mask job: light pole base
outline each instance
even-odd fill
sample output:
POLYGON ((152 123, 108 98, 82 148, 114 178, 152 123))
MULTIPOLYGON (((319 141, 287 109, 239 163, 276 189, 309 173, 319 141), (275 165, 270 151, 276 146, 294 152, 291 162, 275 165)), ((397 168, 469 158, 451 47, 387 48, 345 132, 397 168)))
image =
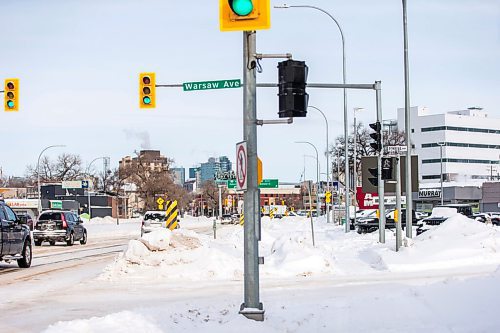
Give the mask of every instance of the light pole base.
POLYGON ((246 308, 244 302, 242 305, 241 303, 239 314, 240 314, 244 315, 247 319, 251 319, 257 321, 264 321, 264 316, 265 310, 263 310, 263 304, 259 302, 259 308, 246 308))

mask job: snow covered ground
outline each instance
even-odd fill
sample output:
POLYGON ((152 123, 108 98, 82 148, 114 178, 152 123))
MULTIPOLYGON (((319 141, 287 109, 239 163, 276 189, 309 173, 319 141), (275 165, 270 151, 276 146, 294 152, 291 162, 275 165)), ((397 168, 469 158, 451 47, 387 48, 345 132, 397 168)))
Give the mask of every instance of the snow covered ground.
MULTIPOLYGON (((243 229, 240 225, 218 226, 216 239, 206 231, 211 229, 213 219, 187 217, 181 221, 181 228, 174 231, 161 230, 130 241, 127 250, 83 286, 89 295, 88 306, 109 302, 109 294, 101 290, 116 290, 116 302, 121 304, 119 312, 111 308, 94 317, 83 316, 79 319, 55 322, 43 331, 48 333, 73 332, 340 332, 500 332, 500 228, 471 220, 457 214, 437 228, 405 242, 409 245, 395 253, 395 237, 392 231, 387 231, 385 244, 378 243, 378 232, 360 235, 354 232, 344 233, 343 227, 327 224, 322 217, 314 225, 316 247, 312 245, 310 222, 307 218, 291 217, 271 221, 265 216, 262 221, 262 240, 259 244, 259 255, 265 257, 265 264, 260 266, 260 298, 265 310, 265 320, 257 323, 238 314, 243 298, 243 229)), ((90 238, 116 234, 116 221, 110 219, 98 220, 94 219, 86 223, 90 238)), ((139 220, 120 221, 120 232, 126 235, 139 234, 139 220)))

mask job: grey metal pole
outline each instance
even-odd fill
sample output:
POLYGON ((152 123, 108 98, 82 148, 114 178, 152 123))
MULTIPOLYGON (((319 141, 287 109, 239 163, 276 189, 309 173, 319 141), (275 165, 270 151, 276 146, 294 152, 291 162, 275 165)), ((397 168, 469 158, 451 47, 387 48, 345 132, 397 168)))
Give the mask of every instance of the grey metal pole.
MULTIPOLYGON (((326 165, 327 185, 327 191, 330 191, 329 172, 329 153, 328 146, 329 142, 328 131, 328 121, 326 116, 325 115, 319 108, 309 105, 308 107, 316 110, 320 112, 325 120, 326 128, 326 165)), ((326 203, 326 207, 327 223, 330 223, 330 203, 326 203)))
POLYGON ((44 148, 40 153, 38 157, 37 164, 37 177, 38 197, 38 206, 37 204, 38 210, 38 214, 40 214, 42 210, 41 199, 41 192, 40 179, 40 175, 39 162, 41 157, 45 151, 51 148, 56 147, 65 147, 65 145, 52 145, 44 148))
MULTIPOLYGON (((349 174, 349 161, 348 156, 347 141, 349 129, 348 121, 347 102, 346 88, 344 86, 343 91, 343 100, 344 122, 344 136, 346 141, 345 158, 345 200, 346 204, 345 211, 345 232, 350 232, 349 222, 350 195, 349 174)), ((319 7, 307 5, 283 5, 281 6, 274 6, 274 8, 308 8, 318 10, 322 12, 328 16, 334 21, 339 30, 341 35, 342 45, 342 56, 343 60, 342 64, 343 70, 343 84, 346 84, 346 65, 345 44, 345 40, 343 31, 338 21, 328 12, 319 7)))
POLYGON ((442 148, 444 144, 444 142, 439 142, 437 143, 440 147, 440 179, 441 197, 441 205, 445 204, 444 203, 444 199, 443 184, 443 159, 442 148))
POLYGON ((220 184, 218 187, 219 191, 218 195, 219 201, 219 219, 222 220, 222 214, 223 216, 222 211, 222 187, 220 184))
MULTIPOLYGON (((406 175, 406 213, 407 223, 412 220, 412 197, 411 153, 411 137, 410 108, 409 81, 409 72, 408 49, 407 22, 407 11, 406 0, 402 0, 403 14, 404 47, 404 70, 405 92, 405 138, 407 147, 406 156, 406 169, 405 167, 406 175)), ((412 238, 412 228, 407 228, 406 235, 408 238, 412 238)))
POLYGON ((317 217, 318 219, 320 215, 319 202, 319 173, 320 175, 319 168, 319 158, 318 151, 314 144, 311 143, 307 141, 298 141, 295 143, 303 143, 311 145, 314 149, 316 154, 317 170, 317 181, 316 200, 316 205, 317 217))
MULTIPOLYGON (((379 208, 379 243, 385 243, 385 222, 386 218, 385 213, 384 190, 384 182, 381 177, 382 171, 382 153, 377 154, 378 184, 379 208)), ((376 87, 377 85, 376 95, 377 121, 381 123, 383 118, 382 119, 381 96, 381 82, 376 80, 376 87)), ((383 140, 381 140, 382 150, 383 152, 383 140)))
POLYGON ((264 314, 263 305, 259 300, 259 273, 258 240, 260 236, 260 192, 258 187, 257 162, 256 85, 256 72, 257 62, 255 57, 256 51, 256 31, 245 31, 243 34, 243 118, 244 122, 243 131, 243 138, 247 143, 247 189, 244 194, 244 302, 241 306, 240 313, 244 315, 248 318, 260 321, 264 321, 264 314))
POLYGON ((313 247, 315 247, 315 246, 314 227, 312 213, 312 204, 311 187, 311 183, 312 182, 308 181, 308 185, 309 203, 309 211, 311 228, 312 238, 313 247))
MULTIPOLYGON (((396 207, 397 221, 395 219, 396 227, 396 251, 398 251, 402 244, 402 225, 401 202, 401 188, 400 165, 400 159, 398 155, 395 159, 396 182, 396 207)), ((396 214, 394 218, 396 219, 396 214)), ((411 223, 410 226, 411 228, 411 223)))

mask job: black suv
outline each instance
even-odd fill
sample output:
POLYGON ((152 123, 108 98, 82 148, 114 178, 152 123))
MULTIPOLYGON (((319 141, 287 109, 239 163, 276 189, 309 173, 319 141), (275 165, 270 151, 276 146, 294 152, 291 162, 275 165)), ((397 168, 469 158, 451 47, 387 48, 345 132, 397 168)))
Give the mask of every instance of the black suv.
MULTIPOLYGON (((355 225, 356 229, 359 234, 364 233, 369 233, 375 231, 379 229, 379 219, 377 218, 375 212, 366 217, 358 218, 355 225)), ((392 229, 396 228, 396 223, 394 217, 394 209, 389 209, 386 213, 386 220, 385 229, 392 229)), ((401 226, 403 230, 406 226, 406 209, 401 209, 401 226)), ((417 226, 417 220, 416 215, 414 210, 412 210, 412 226, 417 226)))
POLYGON ((421 220, 418 227, 417 231, 417 235, 429 230, 432 226, 436 226, 447 220, 450 216, 454 214, 459 213, 467 217, 472 218, 473 215, 472 206, 468 204, 445 204, 447 205, 438 206, 434 207, 430 216, 421 220))
POLYGON ((4 260, 8 262, 12 260, 16 260, 20 268, 27 268, 31 266, 32 256, 32 250, 30 232, 29 228, 14 212, 1 198, 0 201, 0 260, 4 260))
POLYGON ((77 215, 70 211, 61 211, 52 210, 48 211, 45 211, 40 214, 33 233, 34 242, 36 246, 40 246, 43 241, 48 241, 50 245, 55 245, 56 241, 66 242, 67 246, 72 246, 75 241, 80 241, 80 244, 86 244, 87 240, 87 232, 83 225, 83 222, 77 215))

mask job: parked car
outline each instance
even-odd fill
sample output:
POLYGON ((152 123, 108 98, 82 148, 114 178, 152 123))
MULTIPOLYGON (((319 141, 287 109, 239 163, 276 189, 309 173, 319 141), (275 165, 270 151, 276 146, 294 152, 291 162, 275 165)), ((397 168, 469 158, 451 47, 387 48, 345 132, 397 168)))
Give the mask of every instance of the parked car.
POLYGON ((9 262, 13 260, 17 261, 19 267, 23 268, 27 268, 31 266, 32 256, 32 250, 30 232, 29 228, 25 222, 19 218, 11 208, 0 197, 0 261, 3 260, 9 262))
POLYGON ((223 214, 221 218, 221 224, 233 224, 234 222, 234 220, 231 214, 223 214))
MULTIPOLYGON (((356 229, 358 233, 367 233, 375 231, 379 229, 379 220, 376 216, 376 211, 367 216, 360 218, 356 220, 356 229)), ((396 223, 394 218, 395 210, 393 209, 388 209, 385 214, 386 218, 385 229, 391 229, 396 228, 396 223)), ((406 226, 406 209, 401 209, 401 226, 403 230, 406 226)), ((412 218, 412 226, 418 226, 415 212, 413 209, 412 218)))
POLYGON ((64 210, 48 210, 41 213, 35 226, 33 233, 34 242, 36 246, 40 246, 44 241, 49 242, 50 245, 55 245, 56 242, 65 242, 69 246, 74 245, 75 241, 79 241, 83 245, 87 243, 87 231, 83 224, 83 220, 76 214, 70 211, 64 210))
MULTIPOLYGON (((355 214, 356 219, 368 217, 376 217, 376 213, 377 209, 359 209, 361 210, 357 210, 355 214)), ((356 229, 354 221, 355 220, 354 217, 351 217, 350 220, 350 230, 354 230, 356 229)))
POLYGON ((491 223, 494 225, 500 226, 500 212, 487 212, 483 213, 477 213, 473 214, 473 218, 477 221, 485 223, 491 223))
POLYGON ((417 235, 422 233, 430 229, 434 226, 439 225, 450 217, 459 213, 468 217, 472 218, 473 214, 472 210, 472 206, 468 204, 446 204, 448 205, 437 206, 433 208, 430 216, 421 220, 419 223, 417 230, 417 235))
POLYGON ((429 216, 429 213, 425 212, 417 211, 414 213, 416 214, 416 218, 419 220, 425 218, 429 216))
POLYGON ((491 219, 492 224, 499 226, 500 226, 500 212, 490 212, 486 214, 489 214, 491 219))
POLYGON ((143 217, 141 227, 141 237, 146 233, 148 233, 152 231, 157 228, 165 228, 166 226, 166 216, 165 211, 146 211, 143 217))

